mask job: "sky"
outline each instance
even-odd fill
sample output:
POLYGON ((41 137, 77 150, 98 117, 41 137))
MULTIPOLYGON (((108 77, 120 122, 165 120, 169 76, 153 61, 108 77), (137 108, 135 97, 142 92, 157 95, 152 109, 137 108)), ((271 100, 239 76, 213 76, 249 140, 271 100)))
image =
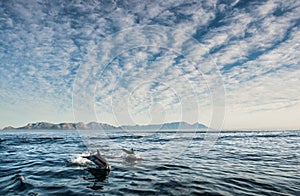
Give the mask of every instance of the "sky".
POLYGON ((177 0, 163 1, 147 0, 143 1, 133 0, 100 0, 0 0, 0 128, 7 126, 21 126, 31 122, 45 121, 50 122, 87 122, 94 121, 116 125, 151 124, 179 121, 192 123, 199 122, 216 129, 242 130, 255 129, 300 129, 300 0, 239 1, 211 0, 205 1, 177 0))

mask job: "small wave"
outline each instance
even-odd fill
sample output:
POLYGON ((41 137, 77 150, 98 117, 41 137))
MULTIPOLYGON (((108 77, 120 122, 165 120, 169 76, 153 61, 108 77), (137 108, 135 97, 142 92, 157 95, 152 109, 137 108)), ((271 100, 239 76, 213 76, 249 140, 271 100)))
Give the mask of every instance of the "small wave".
POLYGON ((33 185, 27 182, 27 181, 23 175, 19 174, 16 174, 10 178, 7 182, 6 186, 2 188, 2 190, 0 192, 1 195, 1 192, 6 192, 6 193, 10 192, 12 193, 16 193, 20 194, 22 191, 26 191, 32 189, 33 187, 33 185))
POLYGON ((137 195, 157 195, 157 192, 155 190, 147 189, 141 189, 133 188, 135 189, 125 188, 120 188, 120 190, 119 191, 125 195, 129 194, 130 196, 130 194, 137 195))
POLYGON ((168 164, 164 165, 169 168, 173 168, 182 169, 191 169, 189 166, 181 165, 168 164))
POLYGON ((139 139, 144 137, 142 136, 133 135, 129 136, 109 136, 110 139, 139 139))
POLYGON ((42 140, 57 140, 66 139, 63 137, 37 137, 39 138, 35 138, 33 139, 42 140))
POLYGON ((177 170, 188 169, 192 169, 188 166, 182 165, 169 164, 165 164, 165 165, 160 166, 155 169, 159 171, 162 170, 177 170))

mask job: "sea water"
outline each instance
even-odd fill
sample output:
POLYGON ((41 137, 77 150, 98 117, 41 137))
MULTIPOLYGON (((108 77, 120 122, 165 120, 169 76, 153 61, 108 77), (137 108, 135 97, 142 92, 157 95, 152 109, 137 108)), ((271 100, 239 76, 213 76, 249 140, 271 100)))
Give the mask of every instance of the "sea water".
POLYGON ((143 131, 130 134, 126 132, 92 131, 87 131, 83 134, 76 131, 46 130, 17 130, 13 131, 0 131, 0 195, 121 195, 260 195, 300 195, 300 131, 236 131, 216 133, 201 133, 186 132, 179 134, 171 131, 165 132, 144 133, 143 131), (96 175, 88 169, 95 166, 82 156, 94 153, 97 148, 111 165, 111 173, 96 175), (134 149, 138 158, 129 162, 121 148, 134 149), (209 151, 205 152, 203 148, 205 137, 210 134, 214 135, 209 151))

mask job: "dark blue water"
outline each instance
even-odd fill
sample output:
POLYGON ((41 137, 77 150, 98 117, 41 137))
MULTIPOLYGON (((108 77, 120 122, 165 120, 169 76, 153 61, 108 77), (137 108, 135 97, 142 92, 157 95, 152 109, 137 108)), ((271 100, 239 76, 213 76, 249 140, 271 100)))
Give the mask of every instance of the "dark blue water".
POLYGON ((84 136, 73 131, 43 131, 26 130, 22 131, 0 131, 0 195, 135 195, 240 195, 300 195, 300 131, 237 132, 227 132, 220 133, 216 142, 207 154, 202 152, 205 133, 185 133, 179 136, 171 132, 167 133, 137 133, 129 135, 122 132, 110 134, 97 134, 93 132, 87 132, 84 136), (92 163, 80 157, 95 149, 99 149, 110 163, 112 169, 109 175, 93 173, 88 168, 92 167, 92 163), (120 148, 136 148, 141 159, 129 161, 120 148), (172 141, 179 145, 174 147, 172 141))

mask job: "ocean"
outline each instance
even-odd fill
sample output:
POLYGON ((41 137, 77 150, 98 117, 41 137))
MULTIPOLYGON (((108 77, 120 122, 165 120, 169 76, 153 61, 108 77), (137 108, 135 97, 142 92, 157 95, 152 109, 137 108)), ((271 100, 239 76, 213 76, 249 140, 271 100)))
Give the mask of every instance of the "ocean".
POLYGON ((300 131, 234 131, 217 133, 191 132, 176 133, 172 131, 156 132, 139 132, 129 133, 125 131, 88 131, 84 132, 55 130, 14 130, 12 131, 0 131, 0 195, 300 195, 300 131), (91 169, 94 164, 81 157, 95 151, 98 149, 111 165, 110 173, 95 174, 91 169), (121 148, 132 149, 136 150, 137 158, 133 160, 129 160, 127 155, 123 152, 121 148), (207 141, 210 145, 206 152, 207 141))

